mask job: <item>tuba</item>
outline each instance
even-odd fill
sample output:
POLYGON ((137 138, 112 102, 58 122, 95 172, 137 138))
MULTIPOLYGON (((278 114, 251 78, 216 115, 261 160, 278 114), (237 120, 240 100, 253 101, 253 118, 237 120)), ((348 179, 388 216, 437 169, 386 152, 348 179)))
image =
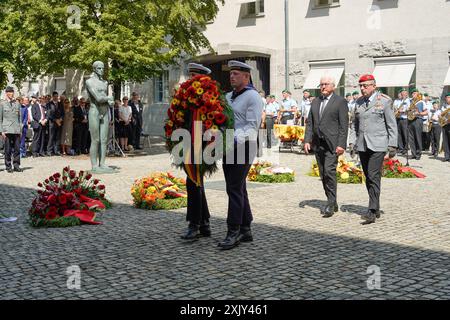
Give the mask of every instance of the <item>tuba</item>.
POLYGON ((443 127, 450 123, 450 108, 448 108, 440 114, 439 119, 439 124, 442 128, 443 127))

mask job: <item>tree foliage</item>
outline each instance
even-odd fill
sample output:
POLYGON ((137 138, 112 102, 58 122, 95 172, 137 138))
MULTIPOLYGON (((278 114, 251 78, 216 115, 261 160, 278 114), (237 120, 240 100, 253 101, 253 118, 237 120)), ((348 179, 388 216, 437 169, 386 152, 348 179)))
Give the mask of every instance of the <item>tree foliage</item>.
POLYGON ((61 72, 65 69, 91 70, 92 63, 96 60, 102 60, 107 68, 108 78, 116 82, 125 80, 141 82, 156 74, 166 66, 175 63, 185 55, 195 55, 202 48, 211 48, 203 32, 207 23, 213 20, 224 0, 4 0, 0 0, 0 82, 10 71, 14 76, 15 82, 19 83, 28 77, 61 72))

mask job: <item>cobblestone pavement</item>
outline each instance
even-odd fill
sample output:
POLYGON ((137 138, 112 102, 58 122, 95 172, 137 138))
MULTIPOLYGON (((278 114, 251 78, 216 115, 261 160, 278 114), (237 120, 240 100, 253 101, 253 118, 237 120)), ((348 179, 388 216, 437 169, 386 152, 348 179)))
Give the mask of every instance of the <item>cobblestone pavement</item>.
POLYGON ((24 173, 9 174, 0 170, 0 213, 18 216, 19 221, 0 224, 0 299, 450 299, 450 201, 448 189, 450 178, 450 164, 424 157, 419 161, 411 161, 412 166, 426 174, 427 179, 399 180, 382 179, 382 218, 374 224, 363 226, 359 215, 364 212, 368 198, 364 185, 338 185, 338 200, 342 210, 330 219, 322 219, 318 208, 324 204, 325 197, 319 179, 307 176, 313 157, 289 153, 280 153, 280 163, 296 170, 297 178, 294 184, 274 185, 249 184, 249 195, 255 219, 253 228, 255 241, 225 252, 217 250, 216 243, 225 236, 227 200, 222 171, 217 173, 207 181, 207 195, 212 215, 212 237, 187 245, 178 238, 186 226, 184 209, 168 212, 152 212, 134 209, 131 204, 130 187, 135 179, 153 171, 170 170, 182 176, 181 172, 171 169, 168 156, 161 145, 155 144, 150 153, 126 158, 108 158, 108 164, 120 168, 120 174, 99 176, 107 186, 107 195, 116 205, 101 217, 103 225, 78 227, 66 229, 33 229, 28 226, 26 217, 37 183, 68 164, 75 170, 90 169, 88 158, 55 157, 23 160, 24 173), (81 267, 81 289, 67 289, 67 268, 74 265, 81 267), (380 274, 380 288, 368 285, 378 267, 380 274))

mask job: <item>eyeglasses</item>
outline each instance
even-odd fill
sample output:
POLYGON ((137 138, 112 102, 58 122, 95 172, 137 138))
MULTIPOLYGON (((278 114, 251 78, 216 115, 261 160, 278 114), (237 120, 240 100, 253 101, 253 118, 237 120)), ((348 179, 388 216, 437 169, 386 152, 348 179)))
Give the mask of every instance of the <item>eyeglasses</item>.
POLYGON ((367 88, 374 85, 373 83, 369 84, 361 84, 358 86, 362 87, 367 88))

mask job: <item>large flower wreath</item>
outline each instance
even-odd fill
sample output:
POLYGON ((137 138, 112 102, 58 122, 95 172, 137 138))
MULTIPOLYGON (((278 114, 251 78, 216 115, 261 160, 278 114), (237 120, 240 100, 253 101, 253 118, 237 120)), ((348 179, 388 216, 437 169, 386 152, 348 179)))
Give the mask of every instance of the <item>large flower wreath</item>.
POLYGON ((399 160, 393 159, 386 159, 388 160, 384 160, 383 167, 382 176, 386 178, 425 178, 426 176, 414 169, 409 167, 403 166, 403 165, 399 160))
MULTIPOLYGON (((365 177, 362 168, 351 161, 347 161, 343 155, 338 158, 338 162, 336 170, 336 177, 338 183, 349 184, 359 184, 365 182, 365 177)), ((320 177, 319 168, 317 162, 314 160, 312 164, 311 170, 308 175, 315 177, 320 177)))
POLYGON ((111 207, 111 203, 105 198, 105 185, 101 184, 100 180, 92 178, 92 175, 84 171, 76 172, 69 167, 65 167, 61 173, 57 172, 38 184, 39 189, 35 198, 29 211, 29 220, 32 227, 67 227, 80 225, 81 223, 92 224, 100 224, 96 219, 96 212, 111 207))
POLYGON ((272 183, 289 183, 295 181, 295 172, 289 168, 273 165, 272 163, 265 161, 258 161, 252 165, 248 175, 248 180, 253 182, 272 183))
MULTIPOLYGON (((233 129, 234 125, 232 109, 227 103, 224 95, 220 88, 219 84, 208 76, 202 75, 198 75, 181 84, 174 96, 167 113, 168 117, 165 123, 165 135, 167 147, 170 153, 178 142, 171 139, 173 132, 177 129, 185 129, 189 131, 191 135, 191 150, 193 150, 194 141, 203 141, 202 136, 197 136, 194 127, 194 121, 201 121, 202 127, 202 133, 210 129, 215 132, 220 131, 223 138, 223 151, 227 148, 226 144, 225 133, 227 129, 233 129)), ((217 163, 206 163, 202 156, 202 163, 194 164, 193 157, 203 151, 206 147, 216 143, 215 139, 211 139, 211 141, 201 142, 201 150, 196 150, 183 155, 183 162, 176 166, 184 169, 191 180, 199 186, 202 180, 201 177, 207 174, 211 174, 217 170, 217 163)))
POLYGON ((185 180, 181 178, 177 178, 168 172, 156 172, 158 173, 153 173, 146 177, 135 181, 131 189, 134 204, 136 208, 155 210, 169 210, 181 208, 187 206, 187 199, 186 184, 185 180))

